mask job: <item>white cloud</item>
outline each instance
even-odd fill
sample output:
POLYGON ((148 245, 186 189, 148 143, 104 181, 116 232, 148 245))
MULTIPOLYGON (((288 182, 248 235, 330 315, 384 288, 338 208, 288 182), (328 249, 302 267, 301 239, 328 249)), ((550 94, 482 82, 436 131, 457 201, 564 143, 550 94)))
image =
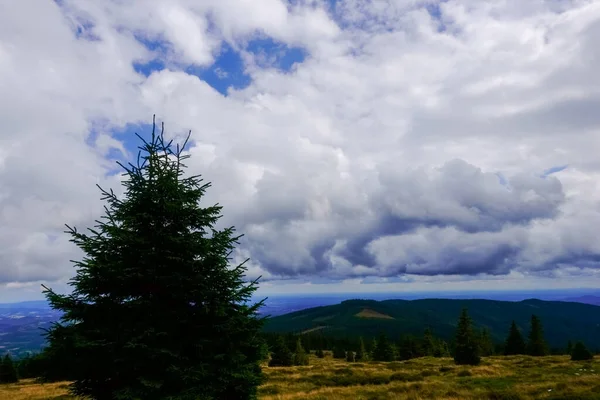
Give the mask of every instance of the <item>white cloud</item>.
POLYGON ((434 0, 396 2, 344 1, 332 8, 321 1, 302 1, 293 6, 279 0, 252 1, 67 1, 41 3, 23 0, 0 5, 0 117, 4 127, 0 139, 0 281, 13 284, 64 279, 73 273, 68 260, 79 254, 61 233, 64 223, 88 227, 101 210, 95 183, 118 188, 109 149, 132 155, 122 135, 109 135, 114 128, 148 121, 154 111, 165 124, 170 136, 193 130, 190 169, 214 183, 206 202, 224 204, 224 224, 235 224, 244 237, 238 257, 252 257, 251 275, 275 279, 291 276, 311 280, 394 276, 406 272, 416 288, 435 273, 431 286, 455 281, 448 274, 466 273, 507 274, 503 279, 526 282, 530 274, 585 276, 596 283, 600 249, 593 238, 599 215, 600 81, 597 72, 600 59, 595 40, 600 30, 600 3, 591 1, 482 2, 471 0, 452 0, 439 4, 439 17, 430 13, 434 0), (252 84, 225 97, 205 82, 185 72, 188 66, 211 68, 224 42, 240 52, 252 84), (264 64, 246 47, 256 37, 269 37, 290 47, 302 47, 308 56, 290 72, 264 64), (145 78, 132 67, 159 57, 167 67, 145 78), (569 168, 544 179, 540 177, 547 168, 568 164, 569 168), (153 50, 144 46, 150 42, 161 44, 153 50))

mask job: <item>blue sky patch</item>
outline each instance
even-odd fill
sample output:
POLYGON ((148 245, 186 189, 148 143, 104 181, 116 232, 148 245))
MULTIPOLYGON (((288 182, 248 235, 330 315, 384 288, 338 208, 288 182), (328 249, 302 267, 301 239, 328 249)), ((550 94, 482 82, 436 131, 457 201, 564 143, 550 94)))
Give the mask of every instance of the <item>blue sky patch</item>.
POLYGON ((220 52, 212 66, 208 67, 199 67, 191 66, 185 69, 186 73, 194 75, 200 78, 222 94, 226 96, 229 88, 240 90, 245 88, 251 84, 251 77, 246 74, 244 63, 238 52, 228 45, 224 43, 221 48, 220 52))
POLYGON ((306 58, 307 54, 305 50, 297 47, 290 47, 283 43, 275 41, 271 38, 262 38, 258 39, 255 39, 249 42, 246 50, 257 56, 259 60, 264 59, 258 64, 270 67, 274 67, 285 72, 291 71, 295 63, 302 63, 306 58))
POLYGON ((138 35, 134 35, 137 41, 144 45, 149 50, 154 53, 154 57, 151 61, 144 63, 133 63, 133 67, 136 72, 148 77, 155 71, 159 71, 165 68, 164 58, 165 59, 169 49, 168 43, 158 40, 150 40, 138 35))
POLYGON ((447 27, 442 20, 442 15, 440 5, 448 0, 443 0, 441 1, 426 5, 425 8, 433 20, 434 19, 438 24, 437 31, 440 32, 445 32, 447 27))
POLYGON ((550 168, 543 172, 543 177, 546 177, 552 174, 560 172, 568 168, 568 164, 560 166, 555 166, 550 168))

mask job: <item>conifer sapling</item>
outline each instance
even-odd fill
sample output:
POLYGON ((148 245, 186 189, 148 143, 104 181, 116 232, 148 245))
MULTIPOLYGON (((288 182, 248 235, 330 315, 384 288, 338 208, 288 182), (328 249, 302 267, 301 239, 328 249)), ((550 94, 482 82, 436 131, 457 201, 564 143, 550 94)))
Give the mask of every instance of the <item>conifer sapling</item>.
POLYGON ((479 346, 478 339, 473 330, 471 318, 469 316, 466 308, 462 310, 458 323, 455 339, 455 349, 454 360, 457 365, 478 365, 481 361, 479 353, 479 346))
POLYGON ((309 363, 309 359, 308 355, 304 349, 302 345, 301 340, 302 339, 298 338, 296 344, 296 349, 294 355, 294 365, 301 366, 308 365, 309 363))
POLYGON ((269 366, 275 367, 286 366, 292 366, 294 363, 294 355, 289 349, 283 337, 284 336, 278 336, 274 346, 271 353, 271 358, 269 362, 269 366))
POLYGON ((517 326, 516 322, 513 319, 505 344, 504 355, 517 355, 526 353, 526 345, 522 335, 520 331, 517 326))
POLYGON ((549 352, 548 347, 544 338, 543 326, 540 319, 536 315, 532 315, 531 318, 530 329, 527 346, 527 354, 533 356, 546 356, 549 352))

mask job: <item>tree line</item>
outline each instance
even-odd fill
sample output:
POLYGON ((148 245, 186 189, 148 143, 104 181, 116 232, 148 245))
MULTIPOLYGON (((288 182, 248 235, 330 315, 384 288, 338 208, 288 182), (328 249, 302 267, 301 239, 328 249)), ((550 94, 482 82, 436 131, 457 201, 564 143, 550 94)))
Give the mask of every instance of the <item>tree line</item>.
MULTIPOLYGON (((317 357, 321 358, 325 357, 325 351, 330 352, 333 358, 346 360, 350 362, 359 361, 401 361, 425 356, 438 357, 453 357, 456 364, 475 365, 479 364, 482 357, 496 355, 519 355, 542 356, 549 355, 550 351, 545 339, 541 320, 535 315, 531 316, 529 333, 526 340, 514 321, 510 325, 505 342, 499 345, 494 343, 487 328, 475 329, 466 309, 464 309, 459 318, 454 339, 449 343, 435 336, 431 329, 426 328, 421 338, 406 334, 394 342, 384 332, 372 340, 365 340, 361 337, 357 338, 339 338, 322 334, 308 333, 304 335, 286 334, 267 334, 266 339, 271 352, 270 366, 307 365, 306 349, 314 352, 317 357)), ((574 346, 570 340, 563 354, 571 355, 571 360, 584 360, 593 358, 593 354, 587 349, 584 343, 578 341, 574 346)))
MULTIPOLYGON (((422 357, 454 357, 456 364, 478 365, 482 357, 497 355, 519 355, 542 356, 550 354, 544 335, 542 322, 536 315, 532 315, 528 334, 526 339, 514 321, 510 325, 506 339, 502 344, 495 344, 487 328, 476 329, 468 314, 468 310, 464 309, 459 318, 455 335, 450 344, 436 336, 430 328, 425 329, 422 336, 404 335, 397 340, 391 340, 384 332, 372 339, 339 337, 312 333, 301 335, 289 333, 264 333, 263 337, 268 349, 263 359, 272 367, 300 365, 309 365, 309 354, 313 353, 316 357, 323 358, 329 353, 333 358, 353 362, 365 362, 372 361, 381 362, 402 361, 422 357)), ((55 354, 50 354, 48 348, 44 352, 27 356, 15 362, 7 352, 0 363, 0 383, 12 383, 22 379, 44 377, 46 381, 59 381, 72 379, 74 374, 70 370, 69 365, 57 363, 58 359, 55 354)), ((561 354, 569 354, 574 361, 593 359, 593 355, 581 340, 574 343, 570 340, 561 354)))

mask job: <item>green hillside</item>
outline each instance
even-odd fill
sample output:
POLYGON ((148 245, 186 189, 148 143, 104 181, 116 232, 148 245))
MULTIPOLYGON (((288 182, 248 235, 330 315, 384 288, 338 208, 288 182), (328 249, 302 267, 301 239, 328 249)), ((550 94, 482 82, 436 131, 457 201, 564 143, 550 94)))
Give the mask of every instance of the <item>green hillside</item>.
POLYGON ((392 337, 398 337, 403 334, 421 335, 426 326, 431 327, 437 335, 447 340, 451 340, 461 308, 466 307, 477 326, 489 328, 496 343, 504 340, 511 322, 514 318, 524 335, 528 334, 530 315, 535 314, 542 320, 549 345, 553 347, 564 347, 568 340, 582 340, 594 349, 600 349, 600 307, 578 303, 532 300, 517 302, 481 300, 424 299, 422 300, 388 300, 384 301, 364 300, 348 300, 336 305, 317 307, 275 317, 269 318, 265 327, 266 332, 294 332, 317 331, 338 336, 374 336, 382 330, 392 337))

